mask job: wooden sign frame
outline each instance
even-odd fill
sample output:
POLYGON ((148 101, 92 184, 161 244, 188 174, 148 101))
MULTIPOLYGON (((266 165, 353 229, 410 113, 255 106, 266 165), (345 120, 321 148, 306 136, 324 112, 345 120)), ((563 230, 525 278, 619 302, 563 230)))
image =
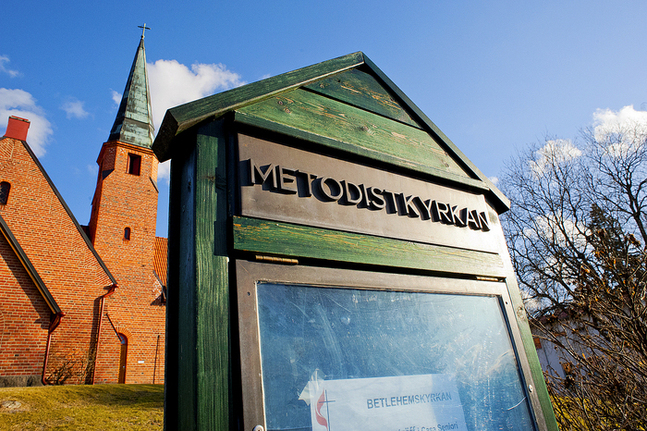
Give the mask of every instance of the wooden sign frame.
MULTIPOLYGON (((335 268, 394 276, 445 278, 498 283, 506 288, 507 313, 537 430, 558 430, 498 217, 509 207, 509 201, 411 101, 362 53, 356 53, 265 80, 169 110, 153 147, 161 162, 172 157, 169 226, 169 277, 168 284, 165 428, 170 429, 199 430, 249 430, 260 424, 246 423, 246 356, 241 357, 239 291, 237 287, 241 261, 257 261, 317 268, 335 268), (486 234, 493 240, 485 246, 470 246, 469 241, 434 240, 432 232, 423 239, 331 226, 267 214, 253 215, 241 201, 242 179, 239 140, 241 135, 345 162, 452 189, 454 193, 478 196, 485 208, 456 205, 452 213, 467 225, 482 212, 487 219, 487 231, 479 231, 473 221, 470 235, 486 234), (463 207, 474 216, 460 215, 463 207)), ((408 186, 393 190, 402 193, 403 200, 418 195, 431 209, 433 197, 419 192, 407 194, 408 186)), ((277 163, 269 160, 258 166, 261 177, 268 174, 266 164, 277 163)), ((311 171, 318 176, 326 175, 341 184, 343 177, 311 171)), ((277 172, 289 179, 292 170, 277 172)), ((461 225, 450 228, 470 229, 461 225)))

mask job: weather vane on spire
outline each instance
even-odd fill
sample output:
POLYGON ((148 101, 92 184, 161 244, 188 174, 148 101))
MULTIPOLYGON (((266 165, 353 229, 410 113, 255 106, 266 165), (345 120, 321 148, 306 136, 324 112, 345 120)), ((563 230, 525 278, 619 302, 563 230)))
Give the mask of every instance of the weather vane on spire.
POLYGON ((138 26, 138 28, 142 28, 142 34, 141 38, 144 39, 145 35, 144 34, 146 30, 150 30, 152 28, 147 27, 145 22, 143 25, 144 26, 138 26))

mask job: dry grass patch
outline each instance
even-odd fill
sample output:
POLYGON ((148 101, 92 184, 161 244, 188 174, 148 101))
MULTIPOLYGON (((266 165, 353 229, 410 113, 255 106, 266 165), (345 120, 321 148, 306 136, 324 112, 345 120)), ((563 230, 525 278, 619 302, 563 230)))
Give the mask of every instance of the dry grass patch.
POLYGON ((66 385, 57 386, 14 388, 0 388, 0 430, 123 430, 148 430, 163 429, 163 385, 66 385))

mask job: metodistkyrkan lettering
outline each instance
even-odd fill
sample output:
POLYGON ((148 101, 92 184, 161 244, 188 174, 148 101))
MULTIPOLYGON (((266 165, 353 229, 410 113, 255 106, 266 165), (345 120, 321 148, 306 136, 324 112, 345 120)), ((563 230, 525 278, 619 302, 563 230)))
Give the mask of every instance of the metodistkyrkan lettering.
POLYGON ((337 202, 343 205, 350 205, 377 211, 385 211, 424 220, 484 231, 490 231, 488 219, 485 212, 433 199, 428 199, 418 196, 350 182, 346 180, 340 180, 330 177, 323 177, 310 173, 273 164, 259 166, 253 160, 249 158, 249 170, 248 185, 260 185, 280 193, 297 195, 301 197, 309 197, 314 196, 318 199, 325 202, 337 202))

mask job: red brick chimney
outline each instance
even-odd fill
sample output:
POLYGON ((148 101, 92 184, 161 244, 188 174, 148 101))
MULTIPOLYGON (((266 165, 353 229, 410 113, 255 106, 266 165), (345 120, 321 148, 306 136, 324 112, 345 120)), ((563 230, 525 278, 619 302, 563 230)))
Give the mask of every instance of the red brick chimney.
POLYGON ((5 137, 26 141, 28 130, 30 125, 30 121, 26 119, 14 116, 10 116, 8 122, 5 137))

